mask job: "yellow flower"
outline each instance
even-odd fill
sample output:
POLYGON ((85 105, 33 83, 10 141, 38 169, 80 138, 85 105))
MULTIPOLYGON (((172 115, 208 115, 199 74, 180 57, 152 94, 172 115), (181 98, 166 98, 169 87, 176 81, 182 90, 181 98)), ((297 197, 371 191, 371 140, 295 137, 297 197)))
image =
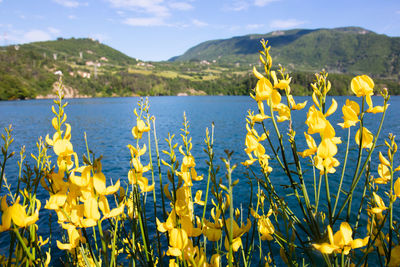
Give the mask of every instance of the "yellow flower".
POLYGON ((130 184, 138 184, 142 192, 147 192, 152 191, 155 185, 153 183, 150 187, 148 184, 148 179, 142 176, 142 172, 137 172, 134 170, 130 170, 128 173, 128 179, 130 184))
POLYGON ((8 206, 7 202, 7 198, 8 197, 4 196, 1 201, 1 209, 3 213, 1 218, 2 222, 0 226, 0 232, 9 230, 11 226, 12 221, 16 226, 21 227, 26 227, 33 224, 38 220, 39 212, 41 205, 40 201, 36 199, 36 204, 37 206, 35 212, 30 216, 27 215, 25 210, 26 206, 19 205, 20 198, 18 197, 14 204, 12 206, 8 206))
POLYGON ((260 156, 259 157, 259 163, 261 167, 265 174, 266 173, 271 173, 273 169, 271 168, 273 167, 269 166, 269 162, 270 156, 269 156, 265 154, 264 154, 260 156))
POLYGON ((221 266, 221 256, 219 254, 216 254, 212 255, 210 262, 210 267, 217 267, 221 266))
POLYGON ((252 152, 255 152, 256 156, 261 155, 262 155, 265 153, 265 149, 263 145, 260 142, 265 140, 266 139, 266 135, 264 133, 260 138, 257 133, 256 134, 254 128, 253 131, 251 131, 246 134, 245 145, 246 147, 245 152, 248 154, 252 152))
POLYGON ((270 81, 264 77, 262 77, 262 78, 258 80, 255 90, 256 94, 255 100, 258 102, 258 101, 262 101, 267 100, 270 98, 273 91, 274 90, 272 85, 270 81))
POLYGON ((306 101, 302 103, 296 104, 294 99, 292 95, 287 95, 290 106, 290 109, 295 110, 300 110, 304 108, 306 106, 307 102, 308 101, 306 101))
POLYGON ((57 210, 64 205, 67 199, 66 192, 66 191, 64 192, 59 192, 55 194, 50 194, 50 197, 48 201, 46 201, 45 209, 56 210, 57 210))
POLYGON ((93 185, 97 193, 101 195, 108 195, 113 194, 119 190, 120 186, 120 180, 117 181, 114 185, 107 187, 106 186, 106 179, 105 175, 102 172, 98 172, 93 175, 93 185))
POLYGON ((310 156, 316 153, 317 151, 317 146, 315 141, 312 136, 304 132, 304 133, 306 140, 307 144, 309 148, 303 151, 304 152, 299 152, 299 155, 303 157, 304 158, 308 156, 310 156))
POLYGON ((395 183, 394 186, 394 190, 395 194, 399 199, 400 197, 400 178, 398 178, 395 183))
POLYGON ((87 199, 86 199, 84 203, 84 213, 83 215, 87 218, 81 220, 83 221, 81 222, 84 227, 92 227, 96 225, 98 220, 100 219, 100 212, 99 212, 97 199, 92 197, 87 199))
POLYGON ((368 243, 369 237, 362 239, 357 239, 353 240, 352 235, 352 230, 350 226, 347 222, 342 222, 340 226, 340 230, 333 235, 332 229, 330 225, 327 226, 329 243, 313 244, 314 248, 325 254, 330 254, 334 252, 339 253, 343 252, 346 256, 351 249, 359 248, 364 246, 368 243))
POLYGON ((170 231, 169 236, 169 248, 167 252, 168 257, 169 256, 173 256, 180 257, 182 254, 182 250, 185 249, 189 242, 188 236, 185 230, 183 229, 182 229, 175 228, 170 231))
POLYGON ((269 218, 272 215, 273 211, 271 208, 267 214, 268 215, 263 215, 261 216, 258 214, 252 209, 251 208, 251 213, 254 218, 258 219, 257 226, 258 224, 258 230, 262 236, 261 237, 262 241, 266 240, 270 241, 273 240, 272 234, 274 234, 275 230, 273 225, 269 218))
POLYGON ((369 96, 373 95, 374 82, 373 81, 369 76, 365 75, 360 75, 362 76, 357 76, 352 79, 351 84, 351 90, 355 93, 357 97, 365 96, 369 96))
POLYGON ((61 250, 71 250, 75 248, 79 245, 79 242, 86 242, 85 238, 84 238, 80 232, 81 231, 78 231, 74 225, 70 224, 63 224, 62 227, 67 230, 69 241, 69 243, 61 243, 61 242, 57 240, 57 247, 61 250))
POLYGON ((379 159, 381 163, 382 164, 386 166, 390 166, 390 162, 385 158, 381 152, 379 152, 379 159))
POLYGON ((173 209, 169 215, 166 221, 167 222, 161 223, 156 217, 157 229, 158 231, 163 233, 167 231, 170 231, 176 227, 176 220, 177 222, 176 213, 174 209, 173 209))
POLYGON ((195 203, 199 205, 204 206, 205 202, 201 200, 202 192, 202 190, 198 190, 195 195, 195 203))
POLYGON ((380 177, 375 179, 375 183, 380 184, 385 184, 390 181, 391 177, 391 174, 389 169, 386 165, 382 164, 379 164, 378 167, 378 173, 380 177))
POLYGON ((257 103, 260 113, 255 115, 254 116, 254 112, 250 112, 249 110, 249 115, 247 116, 251 121, 253 123, 257 122, 261 122, 266 119, 270 118, 269 116, 265 115, 264 110, 264 105, 262 101, 258 101, 257 103))
POLYGON ((390 267, 395 267, 400 266, 400 245, 398 245, 394 247, 391 252, 391 257, 389 262, 387 266, 390 267))
POLYGON ((335 173, 336 171, 335 167, 339 166, 340 164, 340 163, 336 158, 332 157, 331 157, 324 159, 316 155, 314 158, 315 165, 317 169, 319 169, 321 174, 324 174, 325 172, 330 173, 335 173))
MULTIPOLYGON (((372 133, 367 129, 368 128, 362 127, 362 141, 361 147, 363 148, 367 148, 371 149, 373 141, 373 137, 372 133)), ((359 129, 356 134, 355 139, 356 142, 359 146, 360 144, 360 135, 361 129, 359 129)))
POLYGON ((331 158, 337 153, 337 147, 333 139, 329 138, 324 138, 326 139, 323 139, 318 147, 317 151, 317 155, 322 158, 324 159, 331 158))
POLYGON ((202 233, 206 236, 208 240, 214 242, 220 240, 220 239, 222 235, 222 226, 219 221, 212 223, 209 221, 205 219, 204 220, 204 225, 202 231, 202 233))
MULTIPOLYGON (((232 243, 232 248, 234 252, 238 251, 238 250, 242 245, 241 236, 245 233, 249 231, 251 227, 251 222, 248 218, 247 221, 247 225, 242 224, 240 228, 234 219, 232 222, 233 224, 232 243)), ((225 248, 228 252, 229 248, 229 240, 228 236, 230 235, 230 226, 231 220, 229 217, 226 221, 226 225, 228 233, 228 234, 225 238, 225 243, 224 241, 225 248)))
POLYGON ((150 126, 148 125, 142 120, 138 118, 137 119, 137 125, 132 128, 132 134, 135 139, 141 139, 144 132, 146 132, 150 131, 150 126))
POLYGON ((327 126, 327 121, 323 113, 315 108, 315 106, 311 106, 307 114, 307 118, 305 123, 306 123, 309 128, 308 129, 308 134, 321 133, 324 131, 327 126))
POLYGON ((204 223, 202 231, 205 236, 206 236, 208 240, 214 242, 220 240, 220 239, 222 235, 222 222, 220 218, 221 212, 218 208, 216 215, 215 212, 215 208, 212 208, 211 213, 211 215, 214 221, 214 223, 211 222, 206 219, 204 219, 204 223))
POLYGON ((348 128, 356 125, 356 123, 360 121, 358 117, 360 110, 359 105, 355 102, 347 99, 346 102, 346 106, 345 104, 342 108, 344 123, 339 123, 337 124, 343 128, 348 128))
POLYGON ((276 76, 276 72, 275 71, 271 71, 271 76, 274 82, 274 88, 275 88, 283 90, 288 89, 288 90, 290 93, 290 89, 289 85, 291 81, 291 78, 285 79, 280 79, 278 80, 276 76))
POLYGON ((373 208, 368 211, 370 211, 375 214, 380 214, 385 210, 388 208, 385 205, 385 204, 380 196, 374 192, 373 193, 374 201, 376 206, 373 208))
POLYGON ((115 208, 111 210, 110 209, 107 198, 103 195, 102 194, 99 198, 99 207, 103 214, 103 218, 100 220, 106 220, 104 219, 116 217, 120 215, 124 212, 125 205, 124 204, 120 204, 120 206, 115 208))
POLYGON ((284 104, 280 103, 273 109, 277 111, 278 111, 279 116, 277 116, 277 120, 278 122, 282 122, 290 119, 291 115, 290 110, 290 108, 284 104))

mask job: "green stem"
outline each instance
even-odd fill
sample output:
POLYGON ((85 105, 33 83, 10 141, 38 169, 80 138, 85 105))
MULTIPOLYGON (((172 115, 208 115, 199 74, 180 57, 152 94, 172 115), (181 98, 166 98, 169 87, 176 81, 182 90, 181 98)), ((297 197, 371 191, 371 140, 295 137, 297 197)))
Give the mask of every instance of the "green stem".
POLYGON ((28 257, 32 262, 33 263, 35 264, 33 265, 36 265, 34 261, 35 261, 35 257, 33 257, 26 245, 20 234, 18 229, 15 229, 13 230, 16 235, 18 240, 19 240, 19 242, 23 248, 25 252, 28 257))
POLYGON ((203 207, 202 221, 204 221, 207 206, 209 190, 211 177, 211 173, 213 168, 213 159, 214 155, 213 150, 214 132, 214 123, 212 123, 211 132, 211 138, 209 141, 211 142, 206 146, 208 147, 208 151, 207 152, 209 156, 209 166, 208 173, 207 186, 206 191, 204 209, 203 207))
POLYGON ((328 208, 329 216, 329 220, 331 226, 332 224, 332 211, 331 202, 329 186, 328 177, 326 170, 325 168, 324 173, 325 183, 326 189, 326 193, 328 208))
POLYGON ((157 158, 158 172, 159 176, 160 188, 160 192, 162 201, 163 217, 165 221, 167 217, 167 215, 165 207, 165 198, 163 188, 162 176, 161 171, 161 164, 159 151, 158 142, 156 131, 155 122, 155 117, 153 120, 153 132, 155 145, 157 158))
POLYGON ((384 105, 384 109, 380 123, 378 130, 370 150, 361 170, 356 178, 353 182, 349 191, 349 193, 343 203, 338 213, 334 218, 333 223, 337 222, 336 221, 339 217, 341 213, 351 198, 353 192, 361 177, 361 176, 365 169, 371 157, 374 150, 381 131, 383 124, 383 123, 387 109, 387 103, 388 99, 385 99, 384 105))
POLYGON ((114 231, 112 247, 111 256, 111 261, 110 266, 116 266, 115 253, 115 246, 117 234, 118 229, 118 225, 119 219, 116 219, 115 227, 114 231))
POLYGON ((338 189, 336 196, 336 198, 334 206, 332 213, 333 217, 335 214, 336 208, 338 203, 341 191, 343 179, 344 179, 344 176, 347 163, 349 147, 350 139, 350 126, 348 129, 348 134, 346 150, 344 162, 342 172, 340 181, 338 189))
POLYGON ((105 262, 105 266, 109 266, 109 262, 107 250, 107 246, 105 241, 103 232, 102 228, 101 221, 98 221, 98 226, 100 237, 102 244, 102 253, 104 257, 105 262))
MULTIPOLYGON (((152 178, 152 182, 153 186, 155 184, 154 171, 153 163, 152 159, 151 148, 151 135, 149 130, 148 135, 148 144, 149 150, 148 148, 149 154, 149 159, 151 171, 152 178)), ((153 190, 153 200, 154 220, 154 225, 157 225, 156 221, 157 217, 156 198, 155 186, 154 186, 152 192, 153 190)), ((161 246, 160 235, 159 231, 156 230, 157 238, 157 242, 158 244, 157 249, 159 257, 161 258, 162 254, 161 253, 161 246)), ((148 124, 150 124, 149 119, 148 117, 147 120, 148 124)), ((163 265, 161 260, 161 265, 163 265)), ((161 187, 161 191, 163 191, 162 189, 161 187)))

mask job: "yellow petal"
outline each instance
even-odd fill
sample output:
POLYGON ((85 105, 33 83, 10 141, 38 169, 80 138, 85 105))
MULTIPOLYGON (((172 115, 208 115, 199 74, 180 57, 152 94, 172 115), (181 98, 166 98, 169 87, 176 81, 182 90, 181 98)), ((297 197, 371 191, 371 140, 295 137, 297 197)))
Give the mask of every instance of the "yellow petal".
POLYGON ((109 213, 105 215, 102 219, 103 220, 107 218, 110 218, 115 217, 121 215, 124 211, 125 206, 123 203, 122 205, 116 208, 112 209, 109 213))
POLYGON ((318 156, 324 159, 330 158, 336 155, 337 151, 337 147, 335 143, 331 140, 333 139, 326 138, 324 139, 323 139, 321 143, 318 147, 317 152, 318 156))
POLYGON ((55 130, 58 130, 58 125, 59 127, 58 122, 58 118, 56 117, 55 116, 52 120, 52 125, 55 130))
POLYGON ((106 188, 106 179, 105 175, 101 172, 100 172, 93 174, 93 185, 95 189, 98 194, 103 194, 106 188))
POLYGON ((355 93, 357 97, 365 96, 369 96, 373 94, 373 90, 374 84, 373 80, 368 76, 367 75, 363 75, 361 76, 357 76, 352 79, 351 84, 351 90, 355 93))
POLYGON ((114 185, 107 187, 103 193, 104 195, 108 195, 116 193, 120 188, 120 180, 118 180, 114 185))
MULTIPOLYGON (((373 141, 373 137, 372 133, 367 129, 368 128, 362 127, 362 143, 361 147, 364 148, 369 148, 369 150, 372 146, 373 141)), ((356 134, 355 139, 356 142, 359 146, 360 144, 360 135, 361 129, 359 129, 356 134)))
POLYGON ((386 166, 390 166, 390 162, 385 158, 381 152, 379 152, 379 159, 381 163, 382 164, 386 166))
POLYGON ((398 178, 394 184, 394 191, 396 196, 400 198, 400 178, 398 178))
POLYGON ((261 79, 265 77, 260 73, 258 72, 255 66, 253 68, 253 73, 255 76, 256 77, 259 79, 261 79))
POLYGON ((71 143, 67 140, 63 139, 58 139, 54 144, 53 149, 56 155, 57 154, 58 156, 63 155, 69 155, 73 153, 73 147, 71 143))
POLYGON ((172 248, 175 248, 181 250, 185 248, 187 246, 188 242, 188 236, 185 230, 183 229, 179 229, 175 228, 171 230, 169 238, 169 243, 172 248))
POLYGON ((327 117, 331 115, 336 111, 337 107, 337 103, 335 99, 333 97, 332 99, 332 103, 327 112, 325 113, 325 117, 327 117))
POLYGON ((327 243, 324 243, 320 244, 313 244, 314 248, 321 252, 322 253, 326 254, 330 254, 334 252, 337 248, 336 246, 333 246, 327 243))
POLYGON ((98 208, 98 204, 97 199, 93 198, 90 198, 86 200, 84 204, 84 216, 90 219, 96 220, 96 221, 100 219, 100 214, 98 208))
POLYGON ((350 226, 347 222, 342 222, 340 226, 340 231, 342 235, 344 243, 344 245, 349 245, 352 241, 352 230, 350 226))
POLYGON ((363 239, 357 239, 353 240, 352 245, 352 249, 360 248, 361 247, 366 246, 369 240, 369 236, 368 236, 363 239))
POLYGON ((205 202, 201 200, 202 192, 203 191, 199 190, 196 192, 195 198, 195 202, 196 204, 204 206, 205 202))

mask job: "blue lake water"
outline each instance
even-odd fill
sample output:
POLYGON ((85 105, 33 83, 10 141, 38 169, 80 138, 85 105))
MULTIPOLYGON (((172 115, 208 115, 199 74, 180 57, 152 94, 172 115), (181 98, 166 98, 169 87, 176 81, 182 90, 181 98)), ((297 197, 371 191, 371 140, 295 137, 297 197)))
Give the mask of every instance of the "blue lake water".
MULTIPOLYGON (((150 113, 156 117, 156 125, 159 142, 160 150, 167 149, 167 144, 164 140, 168 133, 175 134, 175 142, 182 144, 180 136, 183 121, 182 116, 185 111, 190 124, 190 133, 193 138, 193 148, 192 152, 196 159, 198 173, 207 175, 207 167, 205 163, 207 156, 203 151, 206 127, 211 128, 211 122, 215 124, 215 148, 217 163, 221 163, 219 158, 225 156, 224 149, 233 150, 233 163, 238 163, 239 167, 234 174, 236 178, 240 178, 240 183, 235 189, 235 207, 242 203, 245 208, 249 198, 249 187, 244 174, 245 168, 239 164, 248 158, 243 151, 246 132, 245 119, 248 109, 256 109, 256 103, 248 96, 216 96, 172 97, 149 97, 150 113)), ((130 131, 136 122, 133 110, 137 105, 138 98, 110 98, 68 99, 69 104, 66 110, 68 117, 67 121, 72 127, 72 142, 75 150, 80 157, 86 150, 83 136, 86 131, 90 148, 97 155, 103 155, 102 165, 104 174, 115 181, 119 179, 127 181, 130 155, 126 145, 135 143, 130 131)), ((0 126, 2 134, 9 124, 13 125, 13 132, 14 142, 11 148, 16 154, 6 167, 6 176, 10 185, 15 186, 17 174, 17 155, 22 145, 27 147, 27 161, 31 152, 36 153, 35 143, 40 136, 44 137, 48 134, 52 135, 54 131, 51 125, 52 114, 51 110, 52 100, 29 100, 27 101, 16 101, 0 102, 0 126)), ((389 133, 400 134, 400 97, 391 97, 390 105, 382 132, 378 144, 383 144, 383 140, 389 133)), ((313 101, 308 97, 295 97, 296 103, 308 100, 306 108, 301 111, 294 112, 294 128, 297 133, 298 151, 307 149, 303 133, 307 129, 304 123, 308 109, 313 101)), ((337 123, 342 122, 342 116, 341 108, 348 97, 335 97, 338 103, 338 110, 329 118, 335 128, 337 136, 341 136, 344 142, 347 138, 347 131, 340 128, 337 123)), ((376 131, 381 115, 367 114, 365 126, 373 132, 376 131)), ((352 175, 352 165, 357 154, 357 150, 354 141, 355 127, 353 127, 351 149, 349 156, 348 176, 352 175)), ((270 163, 275 170, 271 175, 278 185, 288 183, 286 176, 281 172, 275 163, 270 163)), ((7 240, 0 234, 0 254, 6 254, 7 246, 7 240)), ((338 160, 342 163, 346 146, 345 142, 338 147, 339 151, 337 155, 338 160)), ((48 222, 47 210, 43 210, 40 214, 39 224, 48 222)), ((41 188, 39 195, 43 207, 48 196, 47 192, 41 188)), ((331 174, 332 188, 336 188, 337 183, 336 179, 341 171, 340 165, 336 176, 331 174)), ((373 97, 374 104, 379 105, 383 100, 379 97, 373 97)), ((372 163, 372 172, 376 173, 378 160, 372 163)), ((280 124, 282 132, 289 127, 286 123, 280 124)), ((204 188, 205 182, 195 185, 195 189, 204 188)), ((224 168, 221 168, 220 177, 224 176, 224 168)), ((55 224, 54 231, 60 231, 55 224)), ((162 158, 166 159, 166 155, 161 154, 162 158)), ((304 161, 304 169, 308 162, 304 161)), ((1 194, 5 194, 4 187, 1 194)), ((351 182, 345 180, 345 184, 351 182)), ((272 126, 267 123, 267 127, 272 126)))

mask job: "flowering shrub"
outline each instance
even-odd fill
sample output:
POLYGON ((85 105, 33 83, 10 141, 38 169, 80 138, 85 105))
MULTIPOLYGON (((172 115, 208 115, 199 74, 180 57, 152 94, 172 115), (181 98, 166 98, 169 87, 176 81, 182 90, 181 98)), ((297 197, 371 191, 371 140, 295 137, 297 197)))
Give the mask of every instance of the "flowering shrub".
POLYGON ((400 197, 400 177, 395 182, 395 173, 400 170, 393 165, 397 148, 394 134, 385 139, 386 153, 375 151, 390 97, 386 89, 382 89, 383 106, 373 105, 374 81, 365 75, 355 77, 350 84, 358 101, 347 100, 342 109, 343 121, 338 125, 349 132, 346 141, 337 136, 330 119, 339 107, 335 99, 327 104, 327 94, 332 89, 326 72, 317 73, 313 85, 312 104, 308 109, 306 121, 307 132, 297 134, 293 125, 293 113, 305 108, 308 102, 296 103, 291 91, 291 78, 282 66, 274 70, 266 41, 262 41, 260 60, 264 67, 264 75, 254 68, 253 73, 259 79, 251 96, 257 104, 258 112, 249 111, 246 120, 245 152, 249 156, 241 163, 246 167, 251 184, 257 185, 255 195, 252 187, 248 209, 238 210, 233 190, 240 180, 233 181, 233 173, 236 167, 231 161, 232 152, 227 151, 223 160, 226 180, 222 178, 215 162, 214 143, 214 125, 206 132, 205 143, 208 171, 202 174, 197 173, 189 122, 184 114, 180 145, 170 133, 166 140, 169 149, 161 152, 166 156, 161 160, 154 118, 150 113, 148 100, 140 100, 134 112, 136 123, 132 130, 132 144, 126 144, 130 155, 130 167, 125 180, 111 181, 102 171, 102 158, 95 156, 86 143, 87 151, 80 161, 71 141, 72 127, 67 122, 62 84, 52 107, 54 133, 37 142, 38 153, 30 155, 37 163, 33 168, 26 164, 24 147, 20 153, 18 183, 14 191, 7 182, 4 171, 7 160, 15 154, 8 151, 12 141, 12 127, 6 128, 3 137, 1 169, 1 185, 8 191, 1 199, 1 220, 0 231, 10 233, 9 253, 0 257, 2 265, 18 265, 50 266, 53 236, 39 237, 38 228, 46 227, 37 223, 41 206, 57 216, 61 237, 56 243, 58 249, 66 252, 62 262, 68 266, 151 266, 155 265, 184 266, 200 266, 299 265, 324 263, 330 266, 363 265, 373 261, 388 266, 400 266, 400 239, 399 226, 394 220, 396 199, 400 197), (371 113, 381 119, 376 133, 366 129, 366 113, 371 113), (283 190, 274 178, 277 167, 288 177, 283 190), (48 191, 48 197, 43 204, 36 196, 39 184, 48 191), (358 158, 349 160, 348 155, 351 142, 357 144, 358 158), (375 158, 379 159, 377 172, 380 176, 375 178, 370 174, 375 158), (206 190, 194 192, 192 187, 197 183, 205 183, 206 190), (303 133, 308 148, 300 152, 299 149, 303 133), (344 159, 341 163, 337 157, 339 150, 344 151, 344 159), (354 202, 355 192, 361 190, 361 198, 354 202), (348 168, 348 160, 355 162, 354 168, 348 168), (356 127, 356 134, 351 138, 351 127, 356 127), (338 180, 336 189, 331 183, 334 179, 338 180))

